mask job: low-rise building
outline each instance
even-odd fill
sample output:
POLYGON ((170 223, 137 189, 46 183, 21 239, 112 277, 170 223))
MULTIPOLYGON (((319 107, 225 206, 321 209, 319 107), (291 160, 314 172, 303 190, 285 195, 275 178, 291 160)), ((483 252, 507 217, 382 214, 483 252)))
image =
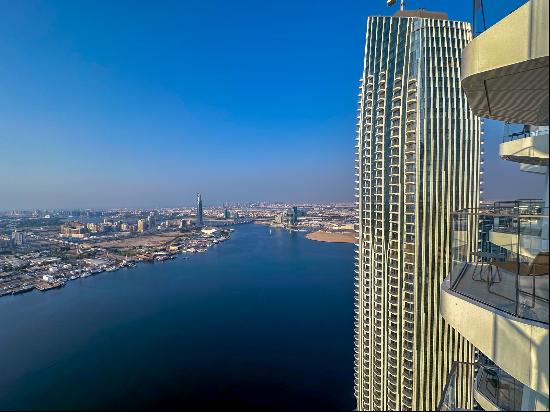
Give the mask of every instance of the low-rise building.
POLYGON ((87 226, 87 228, 90 232, 95 233, 99 232, 100 230, 100 225, 96 223, 88 223, 87 226))
POLYGON ((12 234, 12 241, 15 246, 23 246, 25 243, 26 238, 24 233, 16 230, 14 230, 12 234))
POLYGON ((87 235, 88 231, 86 227, 83 223, 78 222, 68 222, 62 225, 60 229, 60 236, 64 237, 77 238, 83 238, 87 235))

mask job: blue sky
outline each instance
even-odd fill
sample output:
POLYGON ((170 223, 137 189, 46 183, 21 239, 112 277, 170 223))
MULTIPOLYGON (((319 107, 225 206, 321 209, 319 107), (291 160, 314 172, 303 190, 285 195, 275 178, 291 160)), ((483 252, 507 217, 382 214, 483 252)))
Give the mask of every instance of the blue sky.
MULTIPOLYGON (((0 174, 0 209, 70 207, 146 207, 191 205, 196 191, 203 192, 206 205, 231 201, 353 201, 353 168, 357 87, 362 68, 365 20, 369 14, 391 14, 383 0, 353 1, 150 1, 22 1, 0 0, 0 174)), ((518 173, 518 166, 497 160, 502 125, 490 123, 487 128, 486 198, 538 197, 543 183, 518 173), (518 193, 509 193, 510 181, 519 183, 518 193)), ((408 1, 407 8, 447 9, 451 18, 471 20, 471 2, 408 1)))

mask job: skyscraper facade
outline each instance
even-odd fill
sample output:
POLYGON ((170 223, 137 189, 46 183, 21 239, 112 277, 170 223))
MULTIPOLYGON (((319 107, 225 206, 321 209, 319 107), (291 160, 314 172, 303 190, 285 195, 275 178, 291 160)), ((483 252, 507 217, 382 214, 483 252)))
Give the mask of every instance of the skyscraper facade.
POLYGON ((436 407, 449 370, 454 360, 470 361, 473 356, 473 347, 446 324, 439 314, 439 287, 451 266, 450 243, 450 215, 455 210, 478 207, 480 191, 481 123, 468 107, 460 82, 460 53, 472 36, 469 23, 448 20, 443 13, 400 11, 393 17, 368 17, 363 72, 360 84, 357 131, 356 192, 358 213, 356 271, 355 393, 359 410, 432 410, 436 407))
POLYGON ((290 224, 295 225, 297 224, 298 220, 298 214, 299 214, 297 206, 293 206, 291 209, 290 218, 290 224))
POLYGON ((204 221, 203 218, 203 207, 201 195, 200 193, 197 193, 197 215, 196 222, 198 226, 203 226, 204 221))
POLYGON ((147 218, 147 225, 150 231, 151 230, 155 230, 157 225, 156 224, 156 220, 154 212, 150 212, 149 216, 147 218))

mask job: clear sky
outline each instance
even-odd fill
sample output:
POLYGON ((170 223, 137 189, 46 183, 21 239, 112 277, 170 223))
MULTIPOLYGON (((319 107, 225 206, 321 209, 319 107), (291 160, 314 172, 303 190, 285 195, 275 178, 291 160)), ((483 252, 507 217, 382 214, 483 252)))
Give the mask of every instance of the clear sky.
MULTIPOLYGON (((206 205, 232 201, 352 201, 357 88, 362 69, 366 17, 370 14, 392 14, 383 0, 346 1, 256 0, 148 1, 0 1, 0 208, 145 207, 191 205, 196 191, 202 192, 206 205)), ((490 124, 487 129, 486 198, 538 197, 542 181, 518 173, 518 165, 497 160, 502 125, 490 124), (520 191, 509 193, 511 181, 519 183, 520 191)), ((407 1, 407 7, 447 11, 452 19, 471 20, 471 2, 425 1, 407 1)))

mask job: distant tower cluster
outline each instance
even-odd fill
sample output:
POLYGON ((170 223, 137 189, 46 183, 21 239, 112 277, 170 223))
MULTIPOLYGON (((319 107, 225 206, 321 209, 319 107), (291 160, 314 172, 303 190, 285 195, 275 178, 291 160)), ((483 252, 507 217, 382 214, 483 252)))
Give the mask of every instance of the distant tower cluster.
POLYGON ((203 216, 203 209, 202 198, 200 193, 197 193, 197 217, 196 222, 198 226, 203 226, 204 221, 203 216))

